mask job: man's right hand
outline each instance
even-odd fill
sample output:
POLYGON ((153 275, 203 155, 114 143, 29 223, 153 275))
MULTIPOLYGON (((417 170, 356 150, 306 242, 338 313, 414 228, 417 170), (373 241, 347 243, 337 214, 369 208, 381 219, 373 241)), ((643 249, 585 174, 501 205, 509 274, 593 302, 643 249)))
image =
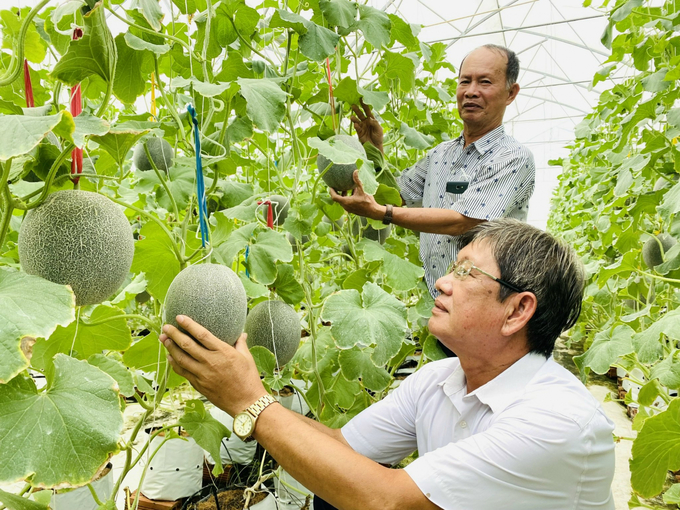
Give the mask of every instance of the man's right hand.
POLYGON ((356 115, 350 117, 356 130, 359 141, 363 144, 369 141, 382 152, 384 153, 383 146, 383 131, 382 127, 372 114, 370 106, 366 105, 362 98, 361 103, 361 108, 357 105, 352 105, 352 109, 356 115))

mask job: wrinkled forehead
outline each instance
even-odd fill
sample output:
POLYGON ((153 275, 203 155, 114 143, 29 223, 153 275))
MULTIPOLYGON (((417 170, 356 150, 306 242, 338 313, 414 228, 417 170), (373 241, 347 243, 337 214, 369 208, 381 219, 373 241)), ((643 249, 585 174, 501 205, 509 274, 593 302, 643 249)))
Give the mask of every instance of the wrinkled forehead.
POLYGON ((461 76, 473 76, 480 75, 499 76, 504 78, 508 61, 507 56, 504 52, 482 47, 474 50, 467 55, 461 63, 459 74, 461 76))

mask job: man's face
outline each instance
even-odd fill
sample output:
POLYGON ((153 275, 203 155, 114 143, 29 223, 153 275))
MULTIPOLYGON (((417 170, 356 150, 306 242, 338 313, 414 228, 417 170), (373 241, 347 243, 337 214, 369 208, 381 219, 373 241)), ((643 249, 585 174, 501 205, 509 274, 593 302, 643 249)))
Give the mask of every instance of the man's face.
MULTIPOLYGON (((428 324, 431 333, 457 354, 467 354, 477 349, 492 349, 504 320, 506 306, 498 300, 499 283, 474 269, 463 279, 458 279, 451 273, 437 280, 436 285, 440 292, 435 301, 435 306, 428 324)), ((490 246, 486 240, 469 244, 459 252, 458 261, 469 259, 477 267, 497 277, 501 276, 490 246)))
POLYGON ((485 133, 501 125, 506 106, 513 102, 520 88, 516 83, 509 91, 506 87, 506 75, 507 57, 502 53, 481 47, 475 50, 466 57, 461 68, 456 94, 459 114, 466 127, 478 133, 485 133))

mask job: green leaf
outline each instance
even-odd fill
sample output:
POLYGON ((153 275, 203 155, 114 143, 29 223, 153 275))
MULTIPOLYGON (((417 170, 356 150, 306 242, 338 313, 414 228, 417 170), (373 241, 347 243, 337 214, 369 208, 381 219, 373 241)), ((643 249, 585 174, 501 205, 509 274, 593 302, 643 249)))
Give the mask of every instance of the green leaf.
POLYGON ((275 356, 270 350, 262 346, 254 346, 249 348, 250 351, 256 363, 259 372, 270 375, 273 373, 277 365, 275 356))
POLYGON ((650 378, 657 378, 661 384, 670 389, 680 389, 680 362, 676 360, 676 353, 679 351, 673 351, 670 355, 666 357, 660 362, 652 367, 651 371, 650 378))
POLYGON ((363 288, 366 282, 370 281, 370 272, 366 269, 358 269, 347 276, 343 282, 342 287, 344 289, 354 289, 360 292, 363 288))
POLYGON ((669 505, 675 504, 676 505, 680 505, 680 483, 676 483, 671 485, 671 487, 665 492, 663 496, 663 500, 664 504, 669 505))
POLYGON ((384 11, 362 4, 359 8, 360 21, 357 23, 357 27, 363 34, 365 39, 373 46, 378 49, 384 46, 388 46, 390 41, 391 20, 384 11))
POLYGON ((270 28, 288 28, 293 30, 299 34, 305 34, 307 31, 306 24, 308 20, 301 16, 282 9, 276 9, 270 20, 269 25, 270 28))
POLYGON ((110 124, 105 120, 92 115, 87 112, 83 112, 74 118, 75 129, 73 133, 73 140, 76 146, 80 148, 84 147, 85 143, 85 136, 96 135, 100 136, 109 132, 110 124))
POLYGON ((148 53, 131 48, 126 41, 126 36, 122 34, 118 34, 115 39, 115 43, 119 60, 116 66, 115 72, 113 92, 118 99, 124 103, 129 104, 133 104, 139 96, 143 95, 145 91, 147 81, 142 73, 142 69, 149 58, 148 53))
MULTIPOLYGON (((205 408, 203 403, 199 400, 187 400, 184 412, 178 423, 184 428, 200 447, 209 452, 213 459, 220 459, 220 451, 223 438, 229 438, 231 434, 227 427, 213 417, 205 408)), ((212 472, 215 477, 223 472, 223 468, 221 462, 216 462, 212 472)))
MULTIPOLYGON (((215 248, 215 253, 221 263, 230 267, 235 256, 246 248, 250 243, 255 230, 259 225, 256 223, 250 223, 232 232, 226 240, 215 248)), ((224 216, 222 212, 214 214, 215 217, 224 216)))
POLYGON ((151 27, 156 31, 160 31, 162 27, 161 21, 164 15, 160 6, 157 0, 132 0, 132 3, 131 7, 138 10, 144 17, 151 27))
POLYGON ((668 470, 680 470, 680 407, 680 398, 672 400, 666 411, 646 419, 642 428, 633 444, 632 453, 632 458, 630 462, 631 472, 631 483, 634 490, 644 497, 649 498, 654 497, 662 491, 668 470))
POLYGON ((70 112, 62 111, 55 115, 37 117, 21 115, 0 115, 0 161, 5 161, 13 157, 25 154, 35 148, 48 133, 55 132, 71 141, 76 126, 70 112))
POLYGON ((424 274, 424 270, 421 266, 417 266, 406 260, 385 250, 378 242, 367 239, 363 239, 358 243, 357 248, 363 251, 364 257, 368 262, 381 260, 383 263, 383 271, 386 282, 392 289, 400 291, 407 291, 416 287, 421 280, 424 274))
MULTIPOLYGON (((124 36, 125 41, 130 48, 134 50, 142 51, 147 50, 152 52, 159 56, 166 53, 170 50, 170 46, 166 44, 154 44, 144 40, 140 38, 129 32, 126 32, 124 36)), ((120 58, 120 50, 119 53, 119 60, 120 58)))
POLYGON ((649 75, 641 80, 643 87, 646 91, 653 92, 660 92, 668 89, 672 83, 664 80, 668 71, 669 70, 664 68, 654 73, 649 75))
POLYGON ((278 81, 271 79, 254 79, 238 78, 238 83, 241 88, 241 95, 246 99, 247 103, 246 109, 248 116, 256 126, 267 132, 276 132, 285 115, 286 109, 285 104, 288 94, 280 88, 278 81))
POLYGON ((313 148, 316 148, 321 154, 334 163, 339 164, 352 164, 356 163, 364 158, 364 156, 361 152, 339 140, 334 139, 332 144, 327 141, 314 137, 308 139, 308 145, 313 148))
POLYGON ((303 289, 298 280, 292 265, 286 264, 280 264, 277 269, 277 276, 275 281, 272 286, 280 298, 288 304, 295 305, 301 302, 305 297, 303 289))
POLYGON ((352 349, 341 351, 339 357, 339 363, 343 374, 349 381, 360 380, 365 387, 375 392, 379 392, 385 390, 392 379, 390 375, 384 368, 376 366, 371 359, 371 349, 362 350, 356 347, 352 349))
POLYGON ((300 52, 307 57, 315 61, 321 61, 335 52, 335 48, 339 40, 339 36, 334 32, 308 20, 305 25, 307 32, 299 37, 299 44, 300 52))
POLYGON ((626 325, 618 325, 614 328, 596 333, 593 343, 588 350, 581 355, 574 357, 574 361, 583 374, 586 366, 599 374, 603 374, 607 372, 612 364, 620 357, 634 352, 632 341, 634 330, 626 325))
POLYGON ((614 196, 619 197, 628 195, 628 190, 633 183, 633 177, 631 171, 628 169, 622 169, 619 173, 616 186, 614 190, 614 196))
POLYGON ((31 483, 35 486, 51 487, 62 484, 81 485, 88 483, 98 470, 117 449, 123 422, 115 381, 98 369, 83 361, 78 361, 60 353, 54 360, 54 375, 48 382, 48 389, 39 393, 30 377, 21 376, 0 387, 0 449, 3 453, 3 461, 0 465, 0 481, 13 482, 31 476, 31 483))
POLYGON ((376 110, 382 110, 386 106, 389 101, 389 93, 381 91, 368 90, 358 86, 357 90, 363 97, 365 103, 369 105, 376 110))
POLYGON ((28 366, 28 360, 21 349, 22 337, 49 337, 58 326, 66 326, 75 319, 75 296, 69 287, 53 283, 36 276, 2 270, 0 274, 0 383, 7 382, 28 366), (40 296, 39 301, 34 298, 40 296))
POLYGON ((324 16, 329 22, 332 25, 347 29, 353 25, 356 19, 357 13, 357 4, 348 0, 319 0, 319 6, 324 16))
MULTIPOLYGON (((153 331, 138 341, 123 353, 123 362, 126 366, 140 370, 149 373, 156 373, 157 383, 165 372, 167 365, 167 352, 158 339, 158 335, 153 331)), ((187 381, 172 370, 168 377, 168 388, 174 388, 187 381)))
POLYGON ((404 136, 404 141, 407 146, 422 150, 429 148, 435 141, 434 137, 425 135, 410 127, 404 122, 402 122, 399 132, 404 136))
POLYGON ((230 88, 232 84, 223 82, 215 83, 204 82, 192 77, 188 79, 178 77, 173 82, 173 88, 177 89, 180 88, 188 89, 192 88, 203 96, 208 97, 214 97, 220 95, 230 88))
POLYGON ((135 251, 131 271, 135 273, 145 272, 148 283, 147 290, 157 300, 164 302, 168 288, 180 270, 180 264, 175 255, 171 241, 159 225, 150 221, 143 226, 140 232, 140 238, 135 244, 135 251))
POLYGON ((261 284, 268 285, 272 283, 276 280, 277 272, 276 262, 290 262, 293 258, 293 254, 291 246, 284 234, 269 229, 258 234, 254 243, 251 242, 247 263, 252 278, 261 284))
POLYGON ((653 322, 650 327, 643 331, 634 335, 633 339, 633 343, 639 359, 642 363, 652 363, 658 360, 663 354, 663 347, 660 341, 660 336, 663 334, 674 340, 680 340, 680 309, 675 309, 653 322))
POLYGON ((384 51, 383 56, 382 65, 384 69, 384 77, 391 79, 395 79, 399 81, 400 88, 405 92, 409 92, 415 87, 415 64, 413 60, 400 54, 384 51))
POLYGON ((423 350, 423 354, 430 360, 435 361, 446 358, 447 356, 444 352, 437 338, 430 334, 429 333, 422 345, 423 350))
POLYGON ((334 95, 336 99, 347 102, 352 105, 359 104, 362 96, 358 91, 356 81, 349 77, 344 77, 334 89, 334 95))
POLYGON ((0 502, 8 508, 8 510, 49 510, 49 506, 28 499, 23 497, 0 490, 0 502))
POLYGON ((135 145, 143 135, 149 132, 149 130, 121 130, 113 129, 101 136, 95 135, 91 137, 91 140, 99 144, 101 148, 105 150, 115 161, 120 167, 128 159, 127 156, 129 152, 135 145))
POLYGON ((392 14, 387 14, 391 23, 391 38, 399 42, 409 49, 417 49, 418 45, 418 41, 417 36, 420 31, 420 25, 410 25, 403 20, 399 16, 392 14))
POLYGON ((132 341, 129 327, 122 311, 116 308, 100 305, 95 308, 89 320, 74 321, 66 327, 60 327, 47 339, 39 339, 34 346, 33 350, 32 365, 38 368, 51 370, 51 361, 57 353, 64 353, 80 359, 85 359, 104 350, 122 351, 129 347, 132 341))
POLYGON ((387 204, 391 204, 397 206, 401 206, 402 200, 400 193, 397 189, 383 184, 379 184, 378 189, 374 196, 377 202, 383 205, 387 204))
POLYGON ((114 79, 117 58, 116 53, 116 46, 107 25, 103 3, 99 3, 84 18, 85 25, 84 30, 84 36, 80 39, 72 41, 67 52, 57 63, 51 73, 53 77, 64 82, 68 85, 72 86, 93 75, 99 76, 107 83, 114 79))
POLYGON ((369 282, 365 285, 361 294, 353 289, 336 292, 327 299, 323 307, 321 315, 324 321, 331 322, 331 332, 338 348, 343 349, 349 349, 357 345, 364 347, 375 346, 375 350, 372 356, 373 362, 378 366, 385 365, 399 350, 407 328, 406 313, 405 305, 373 283, 369 282))
POLYGON ((680 212, 680 183, 676 184, 664 194, 662 202, 657 209, 660 215, 667 219, 672 215, 680 212))
POLYGON ((257 299, 257 298, 269 296, 270 291, 266 286, 262 285, 251 280, 250 278, 246 277, 244 273, 238 273, 239 278, 243 285, 246 292, 247 297, 251 299, 257 299))
POLYGON ((303 236, 309 236, 312 232, 312 220, 319 210, 315 204, 302 204, 299 208, 291 209, 284 223, 284 229, 291 233, 296 239, 301 240, 303 236))
POLYGON ((135 392, 132 375, 128 369, 120 362, 110 357, 100 353, 92 355, 88 360, 88 363, 99 368, 101 370, 106 373, 117 382, 120 393, 126 397, 131 397, 135 392))

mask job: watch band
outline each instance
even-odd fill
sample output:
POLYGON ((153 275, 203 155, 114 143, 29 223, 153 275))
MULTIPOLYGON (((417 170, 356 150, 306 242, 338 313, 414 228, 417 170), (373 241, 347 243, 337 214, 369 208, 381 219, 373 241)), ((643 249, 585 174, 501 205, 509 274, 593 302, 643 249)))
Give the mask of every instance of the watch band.
POLYGON ((386 212, 384 217, 382 221, 383 224, 388 225, 392 223, 393 215, 393 205, 391 204, 387 204, 386 207, 386 212))
POLYGON ((242 440, 245 442, 249 442, 254 439, 253 435, 258 417, 264 409, 266 409, 269 405, 279 402, 270 395, 268 394, 261 397, 244 411, 250 414, 253 418, 253 428, 250 435, 242 440))

